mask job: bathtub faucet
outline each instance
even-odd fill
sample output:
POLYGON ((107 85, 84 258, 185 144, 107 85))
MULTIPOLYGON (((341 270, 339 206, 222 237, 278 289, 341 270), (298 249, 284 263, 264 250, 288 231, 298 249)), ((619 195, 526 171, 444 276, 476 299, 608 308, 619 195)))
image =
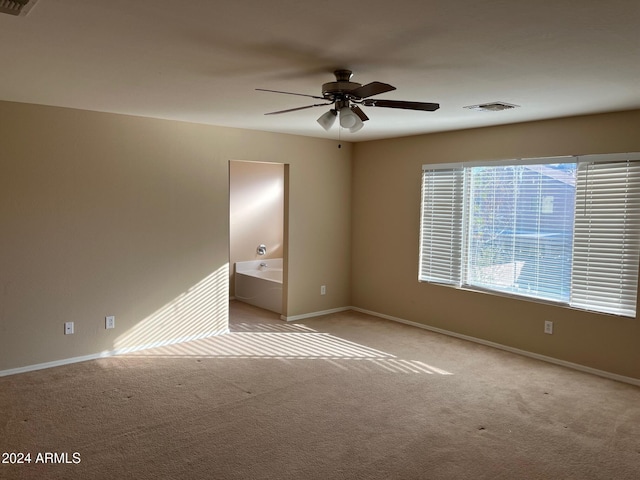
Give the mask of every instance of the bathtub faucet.
POLYGON ((267 267, 267 263, 263 262, 261 264, 260 262, 260 267, 267 267))

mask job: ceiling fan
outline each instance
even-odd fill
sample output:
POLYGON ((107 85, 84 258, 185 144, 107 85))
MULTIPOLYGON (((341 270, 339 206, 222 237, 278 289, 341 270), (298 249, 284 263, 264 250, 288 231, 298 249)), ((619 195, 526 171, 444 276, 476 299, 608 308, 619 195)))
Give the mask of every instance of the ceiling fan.
POLYGON ((368 98, 379 94, 395 90, 395 87, 385 83, 375 81, 364 85, 351 81, 352 71, 342 69, 334 71, 336 81, 322 84, 322 96, 318 96, 296 93, 265 89, 255 89, 261 91, 301 96, 322 100, 325 102, 289 109, 266 113, 265 115, 281 114, 321 106, 333 105, 331 109, 316 120, 325 130, 329 130, 339 115, 340 119, 340 125, 353 133, 361 129, 364 121, 370 120, 359 106, 378 107, 426 111, 435 111, 441 106, 437 103, 374 99, 368 98))

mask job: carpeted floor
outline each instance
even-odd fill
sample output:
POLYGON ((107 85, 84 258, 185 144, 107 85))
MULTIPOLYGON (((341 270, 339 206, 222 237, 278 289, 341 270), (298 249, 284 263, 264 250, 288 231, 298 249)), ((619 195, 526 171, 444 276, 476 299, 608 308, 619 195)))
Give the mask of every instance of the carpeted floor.
MULTIPOLYGON (((277 315, 232 301, 232 334, 121 356, 0 378, 0 452, 31 453, 31 463, 13 465, 0 462, 0 479, 299 479, 506 479, 616 479, 640 479, 640 388, 354 312, 346 312, 288 324, 278 319, 277 315)), ((18 457, 4 455, 8 462, 18 457)))

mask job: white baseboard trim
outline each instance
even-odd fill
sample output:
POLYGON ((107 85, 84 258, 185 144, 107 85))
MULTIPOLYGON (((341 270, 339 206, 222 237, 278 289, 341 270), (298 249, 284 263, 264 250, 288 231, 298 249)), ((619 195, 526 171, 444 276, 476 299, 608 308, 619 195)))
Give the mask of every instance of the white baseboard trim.
POLYGON ((176 344, 229 333, 229 329, 227 328, 222 330, 184 337, 137 346, 113 350, 82 356, 69 358, 5 370, 0 370, 0 377, 24 373, 76 363, 130 353, 157 347, 176 344))
POLYGON ((640 379, 620 375, 596 369, 586 366, 534 353, 493 342, 446 330, 388 315, 356 307, 351 307, 352 310, 377 317, 408 325, 434 332, 469 341, 509 352, 580 371, 609 379, 631 384, 636 386, 640 386, 640 379))
POLYGON ((172 339, 145 344, 137 346, 122 348, 111 351, 109 356, 125 354, 164 346, 178 344, 221 335, 229 333, 229 328, 222 329, 210 332, 205 332, 200 334, 180 337, 172 339))
POLYGON ((293 321, 305 319, 320 316, 351 310, 354 308, 347 305, 347 307, 341 307, 322 311, 312 312, 305 314, 298 315, 292 316, 287 316, 281 315, 280 319, 287 321, 293 321))
POLYGON ((38 370, 51 368, 70 364, 88 361, 111 356, 110 352, 104 352, 100 353, 83 356, 69 358, 53 361, 5 370, 0 371, 0 377, 25 373, 38 370))
MULTIPOLYGON (((393 316, 353 306, 348 306, 293 316, 287 316, 281 315, 281 319, 288 322, 321 316, 351 310, 445 335, 480 344, 512 353, 539 360, 617 381, 634 385, 640 387, 640 379, 620 375, 596 369, 586 366, 542 355, 474 337, 454 332, 393 316)), ((102 352, 94 354, 64 359, 5 370, 0 370, 0 377, 23 373, 108 357, 120 355, 162 346, 170 345, 229 333, 229 329, 222 330, 188 337, 184 337, 133 347, 102 352)))

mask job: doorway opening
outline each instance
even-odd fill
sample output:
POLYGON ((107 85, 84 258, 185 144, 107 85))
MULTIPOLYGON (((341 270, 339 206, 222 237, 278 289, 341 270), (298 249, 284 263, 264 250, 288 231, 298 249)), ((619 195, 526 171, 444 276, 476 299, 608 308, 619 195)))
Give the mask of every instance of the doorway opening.
POLYGON ((288 164, 233 160, 229 162, 229 277, 230 298, 248 303, 286 316, 287 293, 287 261, 288 177, 288 164))

